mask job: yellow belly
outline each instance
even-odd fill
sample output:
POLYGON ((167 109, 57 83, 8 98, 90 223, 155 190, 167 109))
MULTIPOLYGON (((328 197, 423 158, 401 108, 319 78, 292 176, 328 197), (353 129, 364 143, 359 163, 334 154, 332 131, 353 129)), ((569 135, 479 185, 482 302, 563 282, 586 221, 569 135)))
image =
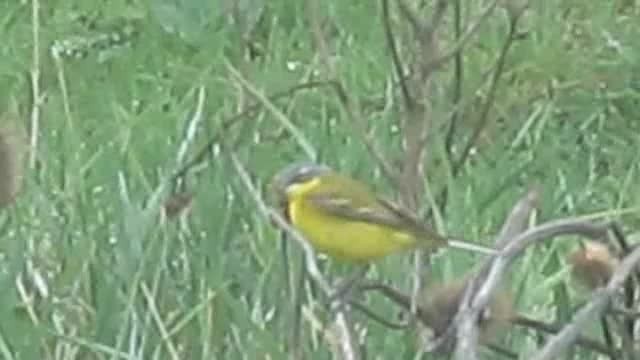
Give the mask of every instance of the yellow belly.
POLYGON ((298 229, 317 251, 324 253, 332 257, 342 260, 361 262, 371 261, 393 253, 411 248, 416 245, 416 239, 409 233, 397 231, 374 224, 341 219, 322 212, 307 204, 303 200, 297 199, 290 202, 289 207, 289 214, 292 224, 298 229))

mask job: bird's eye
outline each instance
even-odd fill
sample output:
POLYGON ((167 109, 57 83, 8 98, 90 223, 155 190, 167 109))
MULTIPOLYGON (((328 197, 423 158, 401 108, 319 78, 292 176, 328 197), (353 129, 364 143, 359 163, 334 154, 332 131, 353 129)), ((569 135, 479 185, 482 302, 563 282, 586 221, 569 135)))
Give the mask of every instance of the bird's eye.
POLYGON ((292 183, 304 183, 308 181, 313 178, 312 173, 313 172, 308 171, 307 172, 303 172, 296 174, 296 175, 293 179, 292 183))

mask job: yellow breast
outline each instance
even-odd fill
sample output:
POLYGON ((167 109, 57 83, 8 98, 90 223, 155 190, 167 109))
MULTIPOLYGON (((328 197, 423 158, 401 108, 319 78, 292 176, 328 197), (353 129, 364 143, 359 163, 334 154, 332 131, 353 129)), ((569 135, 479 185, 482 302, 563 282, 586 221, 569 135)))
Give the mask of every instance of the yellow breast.
MULTIPOLYGON (((289 197, 289 216, 292 223, 312 245, 315 249, 337 259, 350 261, 365 262, 374 260, 398 251, 414 247, 416 243, 414 236, 406 232, 402 232, 372 223, 347 220, 328 214, 316 208, 305 200, 303 196, 305 192, 300 189, 295 194, 289 197)), ((313 180, 302 186, 306 186, 307 190, 313 186, 313 180)))

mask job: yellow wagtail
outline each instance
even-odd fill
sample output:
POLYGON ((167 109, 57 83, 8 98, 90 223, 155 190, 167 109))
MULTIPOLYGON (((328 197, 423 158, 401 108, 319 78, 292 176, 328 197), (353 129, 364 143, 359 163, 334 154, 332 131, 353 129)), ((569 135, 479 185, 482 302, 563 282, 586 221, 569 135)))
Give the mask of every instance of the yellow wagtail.
POLYGON ((492 254, 495 250, 465 242, 448 239, 436 233, 408 211, 399 206, 379 197, 363 183, 338 173, 325 165, 310 163, 295 163, 284 168, 275 175, 271 185, 281 210, 293 226, 298 229, 316 250, 336 259, 362 263, 366 263, 396 252, 420 247, 430 251, 447 245, 473 251, 492 254))

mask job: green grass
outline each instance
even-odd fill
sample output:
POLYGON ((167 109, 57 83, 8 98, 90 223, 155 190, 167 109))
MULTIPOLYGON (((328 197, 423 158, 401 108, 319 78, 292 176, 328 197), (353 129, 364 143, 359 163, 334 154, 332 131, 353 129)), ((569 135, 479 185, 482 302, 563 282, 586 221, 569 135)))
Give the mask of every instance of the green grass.
MULTIPOLYGON (((260 215, 224 151, 211 151, 206 166, 190 173, 185 182, 195 196, 192 211, 180 222, 157 223, 159 205, 152 199, 166 195, 165 183, 175 169, 177 153, 196 106, 199 87, 206 89, 203 119, 186 158, 190 158, 214 135, 237 140, 237 152, 261 187, 284 164, 304 158, 301 148, 271 112, 262 110, 221 134, 221 124, 254 99, 231 78, 225 64, 232 63, 254 86, 270 95, 303 81, 309 72, 325 72, 317 57, 304 2, 269 1, 263 17, 254 30, 252 40, 262 53, 251 62, 241 39, 261 1, 241 10, 240 26, 228 21, 220 2, 100 1, 42 1, 40 19, 40 65, 43 102, 36 166, 27 172, 24 189, 15 207, 2 212, 0 288, 0 354, 7 359, 162 359, 202 359, 286 359, 293 319, 281 243, 277 231, 260 215), (128 34, 127 29, 136 30, 123 43, 96 44, 81 58, 52 58, 50 50, 55 41, 72 40, 81 45, 111 33, 128 34), (20 294, 16 279, 27 288, 28 304, 20 294)), ((435 193, 447 185, 450 195, 441 230, 471 239, 486 239, 497 232, 509 209, 533 182, 542 189, 538 222, 569 215, 604 213, 603 217, 621 221, 630 232, 638 225, 640 118, 638 27, 638 4, 619 10, 624 2, 533 1, 520 26, 528 34, 511 49, 488 123, 474 154, 455 179, 446 174, 442 140, 451 107, 452 67, 451 63, 434 80, 434 132, 428 145, 426 162, 429 186, 435 193)), ((339 77, 352 97, 361 101, 379 144, 392 159, 400 157, 400 136, 395 130, 401 109, 401 99, 396 96, 391 111, 368 110, 367 104, 382 98, 392 71, 377 2, 363 1, 322 1, 320 14, 339 77)), ((322 161, 373 184, 384 193, 394 194, 331 89, 303 91, 276 104, 316 149, 322 161)), ((546 321, 563 320, 575 308, 579 297, 569 285, 564 257, 575 243, 562 241, 530 251, 513 267, 510 285, 520 312, 546 321)), ((33 59, 31 5, 14 1, 0 3, 0 105, 8 109, 14 101, 27 128, 31 106, 29 76, 33 59)), ((486 96, 485 74, 493 64, 506 35, 508 21, 500 9, 481 28, 464 53, 464 107, 456 144, 459 149, 471 132, 480 105, 474 95, 486 96)), ((414 331, 392 331, 357 313, 369 358, 415 358, 414 331)), ((301 326, 305 359, 328 359, 332 353, 313 322, 329 318, 321 304, 308 305, 301 326)), ((412 267, 407 254, 394 256, 375 265, 375 276, 403 289, 410 289, 412 267)), ((470 271, 479 258, 452 252, 434 259, 434 277, 441 282, 470 271)), ((504 346, 524 355, 537 347, 533 334, 514 329, 502 341, 504 346)), ((372 295, 367 304, 392 319, 399 309, 372 295)), ((298 276, 299 247, 289 243, 290 269, 298 276)), ((450 12, 441 36, 450 38, 450 12)), ((596 359, 585 351, 577 351, 574 358, 596 359)), ((307 287, 303 297, 307 305, 315 293, 307 287)), ((478 9, 464 4, 464 11, 475 15, 478 9)), ((396 24, 398 32, 407 34, 408 26, 396 24)))

